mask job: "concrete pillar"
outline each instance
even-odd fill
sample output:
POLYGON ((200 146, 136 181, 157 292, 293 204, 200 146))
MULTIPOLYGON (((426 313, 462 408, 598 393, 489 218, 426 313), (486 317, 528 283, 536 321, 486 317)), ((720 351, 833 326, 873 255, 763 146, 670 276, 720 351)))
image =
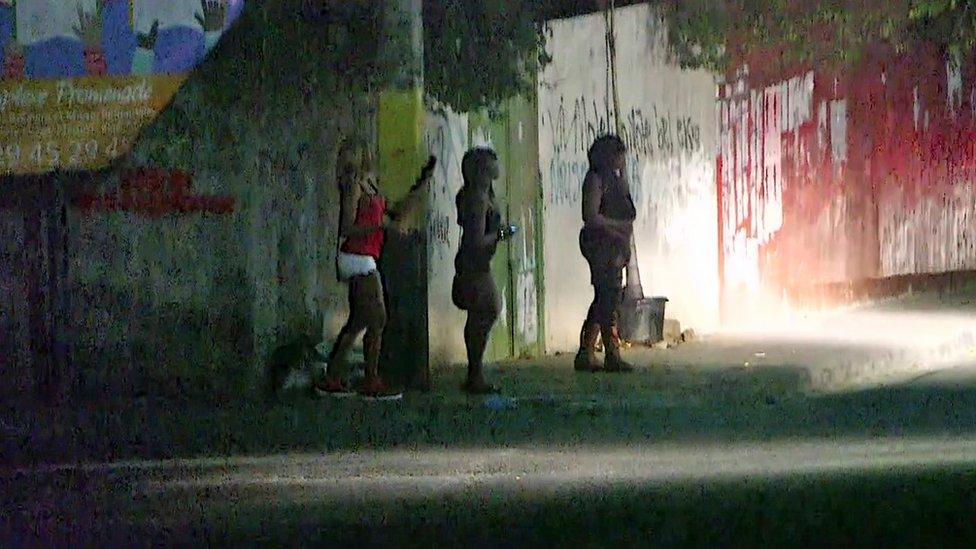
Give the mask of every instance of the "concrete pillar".
MULTIPOLYGON (((423 99, 423 49, 422 0, 386 0, 383 43, 380 56, 386 84, 379 94, 377 124, 379 180, 382 190, 391 202, 404 197, 414 182, 426 158, 426 148, 423 135, 426 112, 423 99)), ((385 333, 381 365, 381 370, 395 380, 413 388, 424 389, 429 387, 427 299, 427 221, 425 212, 411 225, 416 228, 404 237, 390 231, 381 266, 387 292, 389 322, 385 333)))

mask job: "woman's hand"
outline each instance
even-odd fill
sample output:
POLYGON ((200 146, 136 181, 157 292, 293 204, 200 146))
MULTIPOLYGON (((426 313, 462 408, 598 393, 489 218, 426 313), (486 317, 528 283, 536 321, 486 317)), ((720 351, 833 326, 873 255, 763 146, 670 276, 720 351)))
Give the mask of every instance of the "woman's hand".
POLYGON ((429 178, 419 181, 404 198, 390 208, 388 214, 391 219, 389 227, 394 229, 401 233, 405 233, 409 231, 409 223, 416 218, 419 211, 421 211, 427 202, 429 185, 429 178))
POLYGON ((498 235, 498 240, 503 241, 509 239, 517 233, 518 229, 515 225, 507 225, 499 230, 498 235))
POLYGON ((381 224, 383 230, 391 230, 398 234, 403 235, 407 234, 410 231, 405 222, 405 217, 401 216, 393 216, 388 214, 384 216, 383 220, 381 224))
POLYGON ((608 229, 612 234, 622 240, 629 241, 632 235, 632 227, 620 227, 618 228, 614 228, 608 229))
POLYGON ((599 229, 613 235, 617 235, 628 240, 632 229, 633 221, 613 219, 600 213, 604 183, 597 173, 589 172, 585 178, 583 188, 583 218, 585 226, 599 229))

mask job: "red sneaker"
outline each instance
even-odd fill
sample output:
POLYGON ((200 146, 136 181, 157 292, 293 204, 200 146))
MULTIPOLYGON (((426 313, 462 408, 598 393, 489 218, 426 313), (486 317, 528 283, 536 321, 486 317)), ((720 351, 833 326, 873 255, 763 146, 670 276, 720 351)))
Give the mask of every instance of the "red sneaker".
POLYGON ((323 397, 344 398, 352 397, 356 394, 347 381, 336 378, 328 378, 315 384, 315 390, 318 395, 323 397))
POLYGON ((382 378, 377 377, 364 380, 359 390, 360 395, 364 400, 371 401, 392 401, 402 399, 403 393, 390 387, 382 378))

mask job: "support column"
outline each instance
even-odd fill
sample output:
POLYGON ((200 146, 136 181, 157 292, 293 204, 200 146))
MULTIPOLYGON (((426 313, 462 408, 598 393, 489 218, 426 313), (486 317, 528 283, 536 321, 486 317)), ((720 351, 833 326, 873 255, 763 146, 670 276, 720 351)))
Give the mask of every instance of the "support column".
MULTIPOLYGON (((421 0, 386 0, 384 19, 384 38, 380 59, 386 78, 378 99, 378 162, 380 186, 390 201, 397 201, 407 194, 425 161, 426 149, 423 134, 426 113, 423 97, 423 33, 421 0)), ((427 293, 427 213, 423 212, 411 225, 415 229, 405 236, 390 231, 380 267, 385 281, 389 317, 381 355, 381 370, 395 381, 416 389, 429 389, 427 293)))

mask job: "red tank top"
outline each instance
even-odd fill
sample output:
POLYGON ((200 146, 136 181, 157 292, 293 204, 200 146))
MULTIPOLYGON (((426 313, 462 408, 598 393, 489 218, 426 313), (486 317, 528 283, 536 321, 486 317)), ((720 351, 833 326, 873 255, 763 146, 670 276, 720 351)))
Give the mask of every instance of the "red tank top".
MULTIPOLYGON (((369 256, 378 260, 381 254, 385 237, 384 231, 380 230, 363 237, 347 238, 341 248, 341 252, 352 254, 369 256)), ((369 197, 365 197, 360 202, 354 223, 358 227, 377 227, 381 226, 386 209, 385 199, 377 194, 369 197)))

